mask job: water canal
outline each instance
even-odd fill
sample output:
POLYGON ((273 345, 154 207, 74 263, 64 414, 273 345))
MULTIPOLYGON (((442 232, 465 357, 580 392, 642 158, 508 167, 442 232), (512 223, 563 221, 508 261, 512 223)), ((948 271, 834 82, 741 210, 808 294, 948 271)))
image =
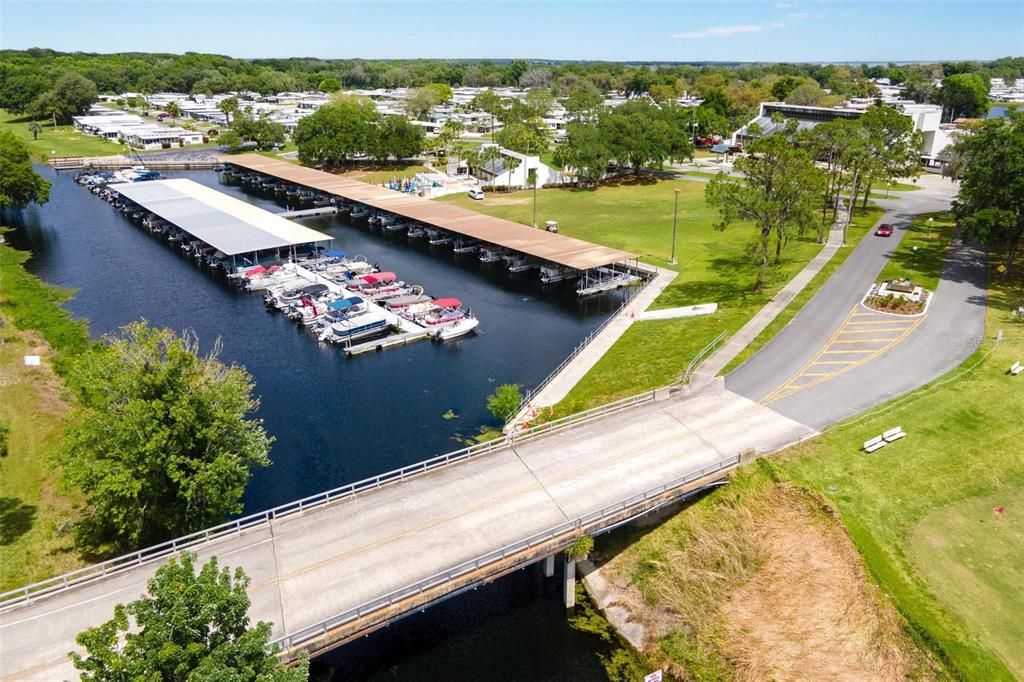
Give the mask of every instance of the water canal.
MULTIPOLYGON (((259 295, 234 290, 163 242, 130 223, 112 208, 74 183, 72 174, 36 168, 53 183, 50 203, 25 210, 18 218, 21 228, 8 236, 13 246, 34 252, 27 268, 45 280, 78 291, 67 308, 88 321, 94 338, 141 317, 157 325, 194 330, 206 348, 219 336, 223 342, 223 359, 244 364, 253 375, 262 404, 259 414, 275 439, 271 467, 255 472, 244 498, 246 512, 256 511, 461 447, 460 440, 491 419, 484 398, 500 383, 536 384, 621 302, 620 293, 579 301, 570 287, 544 291, 532 276, 516 276, 483 267, 472 257, 459 257, 345 225, 336 216, 305 219, 302 224, 332 234, 335 248, 362 255, 436 295, 460 297, 482 321, 477 336, 443 344, 427 342, 347 359, 338 348, 318 346, 313 337, 279 315, 266 313, 259 295), (458 417, 443 418, 449 409, 458 417)), ((569 629, 555 581, 547 585, 536 570, 527 570, 455 599, 324 657, 322 664, 338 671, 337 679, 458 680, 483 675, 494 680, 605 680, 589 638, 569 629)), ((167 172, 167 177, 186 177, 274 211, 281 210, 275 201, 222 183, 213 171, 167 172)))

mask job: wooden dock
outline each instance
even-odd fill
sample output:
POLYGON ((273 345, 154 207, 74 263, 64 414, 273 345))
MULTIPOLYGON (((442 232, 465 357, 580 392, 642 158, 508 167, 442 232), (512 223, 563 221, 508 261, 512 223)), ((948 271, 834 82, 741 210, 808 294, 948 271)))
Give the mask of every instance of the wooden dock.
POLYGON ((373 351, 380 351, 394 347, 407 345, 429 337, 432 330, 424 329, 414 331, 409 331, 379 339, 353 345, 343 348, 348 356, 353 356, 373 351))
POLYGON ((337 214, 337 206, 327 206, 325 207, 317 207, 306 209, 280 212, 277 215, 282 218, 291 219, 324 215, 337 214))

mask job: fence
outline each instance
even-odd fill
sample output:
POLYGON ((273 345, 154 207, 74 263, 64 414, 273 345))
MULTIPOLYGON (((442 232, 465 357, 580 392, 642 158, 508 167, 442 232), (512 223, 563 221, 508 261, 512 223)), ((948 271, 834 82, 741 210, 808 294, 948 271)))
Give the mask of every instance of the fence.
POLYGON ((443 572, 431 576, 339 613, 320 622, 274 640, 270 646, 278 646, 286 651, 336 628, 455 580, 487 566, 538 546, 555 541, 562 536, 583 534, 588 530, 599 530, 604 520, 628 513, 633 508, 701 479, 738 466, 740 459, 738 455, 690 472, 675 480, 535 534, 516 542, 471 559, 443 572))
POLYGON ((633 290, 624 302, 602 323, 582 340, 558 366, 553 370, 535 387, 527 392, 506 424, 513 423, 526 407, 532 398, 538 394, 574 359, 602 332, 606 329, 649 284, 657 275, 645 278, 643 284, 633 290))
MULTIPOLYGON (((138 551, 0 594, 0 609, 59 591, 124 570, 162 559, 184 550, 233 534, 237 534, 275 519, 308 510, 431 471, 567 429, 584 425, 606 416, 655 401, 657 389, 625 398, 575 414, 533 426, 491 441, 474 445, 291 502, 138 551)), ((723 332, 697 356, 705 355, 725 336, 723 332)))
POLYGON ((707 356, 711 354, 725 339, 728 335, 728 331, 723 331, 700 351, 691 361, 688 365, 681 379, 680 384, 684 385, 689 383, 694 373, 707 356))

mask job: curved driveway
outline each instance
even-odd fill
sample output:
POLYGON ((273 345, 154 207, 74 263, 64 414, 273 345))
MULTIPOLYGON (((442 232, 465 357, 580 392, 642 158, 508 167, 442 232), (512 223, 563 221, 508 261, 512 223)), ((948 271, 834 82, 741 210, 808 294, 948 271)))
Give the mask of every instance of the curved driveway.
POLYGON ((973 352, 983 338, 986 296, 986 272, 984 254, 980 250, 957 242, 952 248, 932 303, 922 322, 889 347, 847 371, 826 376, 827 372, 814 373, 819 377, 810 381, 798 379, 815 360, 830 359, 843 363, 840 355, 826 355, 836 340, 842 328, 850 335, 849 318, 899 243, 915 215, 949 208, 949 184, 938 178, 926 178, 928 188, 902 195, 901 199, 876 201, 888 210, 880 222, 890 222, 898 229, 890 239, 867 235, 846 262, 780 333, 753 357, 726 377, 726 388, 752 400, 768 402, 775 411, 817 430, 927 383, 956 367, 973 352))

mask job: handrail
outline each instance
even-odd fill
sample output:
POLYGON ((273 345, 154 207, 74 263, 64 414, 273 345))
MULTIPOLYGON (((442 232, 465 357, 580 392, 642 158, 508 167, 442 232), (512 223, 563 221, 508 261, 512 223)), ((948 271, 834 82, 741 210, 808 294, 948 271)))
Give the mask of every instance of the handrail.
POLYGON ((437 469, 442 468, 572 427, 584 425, 604 416, 654 401, 657 389, 630 396, 590 409, 513 432, 500 438, 473 445, 287 503, 168 541, 38 582, 0 593, 0 609, 103 577, 127 568, 151 562, 231 534, 237 534, 264 523, 349 497, 437 469))
POLYGON ((705 358, 708 355, 727 337, 728 332, 724 330, 702 349, 691 361, 688 365, 679 383, 684 385, 689 383, 693 375, 705 358))
POLYGON ((302 643, 325 633, 334 628, 453 580, 498 561, 569 533, 582 534, 585 528, 636 505, 658 497, 665 493, 711 475, 736 466, 741 462, 737 455, 695 470, 674 480, 560 524, 512 543, 465 561, 445 571, 438 573, 336 614, 295 632, 281 636, 269 643, 271 648, 279 646, 284 650, 289 650, 302 643))
POLYGON ((613 313, 576 345, 566 358, 557 366, 536 386, 526 392, 516 409, 506 422, 506 425, 516 419, 534 396, 538 394, 578 355, 601 333, 611 324, 658 275, 645 278, 643 284, 631 291, 628 296, 613 313))

